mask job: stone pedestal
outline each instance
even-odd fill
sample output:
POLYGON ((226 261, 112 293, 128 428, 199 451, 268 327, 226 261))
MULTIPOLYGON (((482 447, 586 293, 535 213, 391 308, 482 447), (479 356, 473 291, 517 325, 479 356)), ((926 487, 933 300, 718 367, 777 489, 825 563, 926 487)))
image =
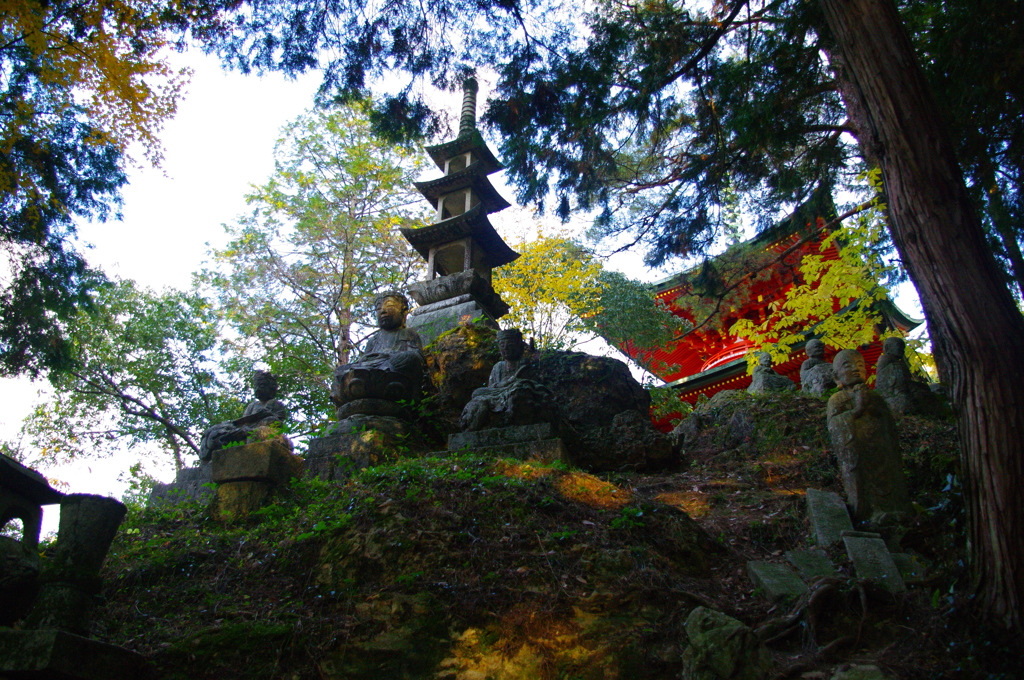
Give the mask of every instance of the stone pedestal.
POLYGON ((76 634, 88 634, 92 610, 102 584, 99 573, 113 539, 126 512, 125 506, 113 498, 84 494, 69 494, 62 500, 56 552, 43 569, 40 577, 41 585, 38 597, 32 610, 25 621, 25 627, 32 629, 57 629, 76 634))
POLYGON ((212 455, 211 470, 212 481, 218 485, 214 505, 214 516, 221 520, 235 519, 244 517, 265 504, 275 488, 285 486, 294 478, 301 477, 303 472, 303 460, 293 454, 290 442, 283 436, 271 440, 214 451, 212 455))
POLYGON ((309 440, 305 461, 308 474, 327 480, 339 481, 348 478, 354 471, 379 465, 396 460, 408 452, 410 439, 414 434, 414 428, 404 420, 390 416, 357 414, 340 421, 334 426, 328 436, 309 440))
POLYGON ((171 505, 181 502, 208 502, 212 497, 214 492, 210 485, 212 481, 212 466, 208 463, 195 467, 181 469, 176 475, 175 481, 167 484, 155 484, 146 504, 151 507, 163 505, 171 505))
POLYGON ((513 458, 523 460, 537 460, 550 463, 559 460, 568 461, 568 456, 564 443, 557 435, 556 428, 550 423, 470 431, 449 435, 448 450, 485 453, 499 457, 513 458))
POLYGON ((0 630, 0 677, 80 680, 135 680, 150 677, 149 667, 142 656, 121 647, 104 643, 58 630, 0 630))
POLYGON ((417 331, 427 346, 442 334, 457 327, 460 322, 473 322, 498 329, 498 324, 486 310, 468 294, 451 299, 418 307, 411 312, 407 320, 407 327, 417 331))

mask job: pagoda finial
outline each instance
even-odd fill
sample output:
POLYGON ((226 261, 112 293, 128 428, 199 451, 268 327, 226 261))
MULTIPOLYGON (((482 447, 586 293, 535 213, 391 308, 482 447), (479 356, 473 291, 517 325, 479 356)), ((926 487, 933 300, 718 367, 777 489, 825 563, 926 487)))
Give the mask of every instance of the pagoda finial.
POLYGON ((463 88, 464 94, 460 120, 459 135, 472 130, 476 128, 476 97, 478 90, 478 85, 475 78, 467 78, 463 84, 463 88))

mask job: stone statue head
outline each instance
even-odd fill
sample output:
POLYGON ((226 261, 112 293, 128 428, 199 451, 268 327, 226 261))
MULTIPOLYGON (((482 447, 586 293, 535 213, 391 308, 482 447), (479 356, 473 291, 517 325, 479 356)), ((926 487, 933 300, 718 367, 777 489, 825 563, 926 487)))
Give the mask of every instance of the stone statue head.
POLYGON ((833 370, 840 387, 850 387, 866 382, 866 367, 864 358, 857 350, 847 349, 837 353, 833 362, 833 370))
POLYGON ((255 370, 252 381, 256 398, 261 401, 267 401, 276 397, 278 389, 278 382, 275 376, 268 372, 260 370, 255 370))
POLYGON ((825 344, 819 339, 810 339, 805 345, 805 352, 809 358, 820 359, 824 359, 825 349, 825 344))
POLYGON ((405 325, 405 321, 409 306, 407 298, 402 294, 396 291, 387 291, 376 298, 375 303, 378 328, 385 330, 396 330, 401 328, 405 325))
POLYGON ((772 359, 770 353, 766 352, 760 352, 758 355, 758 363, 761 367, 770 368, 772 367, 772 359))
POLYGON ((525 351, 525 343, 520 329, 508 329, 499 331, 496 337, 498 346, 503 359, 507 361, 516 361, 522 358, 525 351))
POLYGON ((890 337, 885 340, 883 344, 883 353, 895 357, 903 358, 906 344, 904 339, 897 337, 890 337))

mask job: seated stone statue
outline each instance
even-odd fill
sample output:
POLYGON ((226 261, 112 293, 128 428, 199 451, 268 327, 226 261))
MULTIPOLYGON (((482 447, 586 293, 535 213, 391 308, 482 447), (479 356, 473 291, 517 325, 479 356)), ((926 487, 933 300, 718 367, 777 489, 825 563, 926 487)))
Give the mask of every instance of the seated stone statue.
POLYGON ((892 513, 907 513, 912 510, 903 472, 896 423, 884 399, 866 385, 866 367, 862 355, 855 350, 842 350, 835 357, 833 368, 841 390, 829 399, 827 410, 828 428, 834 453, 839 461, 848 503, 857 521, 878 520, 880 515, 892 513))
POLYGON ((832 365, 824 359, 826 346, 820 339, 812 339, 807 342, 804 349, 808 357, 802 364, 800 369, 801 389, 802 393, 814 396, 821 396, 829 389, 836 387, 832 365))
POLYGON ((245 441, 250 432, 260 427, 277 422, 286 422, 288 415, 285 404, 276 398, 278 387, 277 379, 271 373, 257 370, 254 374, 253 385, 256 399, 247 406, 241 418, 213 425, 203 434, 200 446, 200 460, 205 463, 210 461, 213 451, 223 448, 227 444, 245 441))
POLYGON ((795 390, 796 386, 792 380, 777 373, 772 367, 771 355, 767 352, 761 352, 758 357, 758 366, 754 368, 752 381, 747 390, 749 394, 762 394, 773 392, 795 390))
POLYGON ((928 384, 914 378, 905 355, 905 341, 898 337, 890 337, 884 341, 883 352, 876 366, 876 390, 885 400, 893 412, 903 414, 936 415, 946 415, 948 410, 941 397, 933 392, 928 384))
POLYGON ((525 377, 529 373, 530 357, 525 356, 526 345, 519 329, 498 331, 497 342, 502 358, 492 369, 487 386, 474 391, 471 399, 462 412, 461 423, 463 431, 475 431, 484 429, 546 423, 558 424, 559 411, 551 392, 546 386, 525 377))
POLYGON ((338 420, 359 413, 377 413, 381 415, 392 415, 391 411, 398 409, 394 402, 402 401, 415 402, 420 398, 425 370, 425 361, 422 351, 422 342, 418 334, 404 325, 410 304, 403 294, 391 291, 377 297, 376 306, 378 330, 369 338, 362 354, 356 361, 335 367, 330 400, 338 407, 338 420))

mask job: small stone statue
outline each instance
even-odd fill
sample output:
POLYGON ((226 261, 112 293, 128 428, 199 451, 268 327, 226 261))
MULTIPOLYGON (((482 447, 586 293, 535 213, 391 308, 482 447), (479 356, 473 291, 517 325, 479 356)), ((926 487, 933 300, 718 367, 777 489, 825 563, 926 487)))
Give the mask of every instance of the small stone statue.
POLYGON ((214 425, 203 434, 200 446, 200 460, 204 463, 211 461, 212 453, 228 444, 245 441, 249 433, 262 426, 270 425, 275 422, 285 422, 288 417, 287 409, 283 402, 277 399, 278 383, 276 377, 268 372, 256 370, 253 377, 253 385, 256 399, 247 405, 241 418, 214 425))
POLYGON ((848 501, 858 521, 881 521, 883 515, 891 513, 908 513, 912 510, 902 468, 896 423, 884 399, 866 385, 866 367, 862 355, 855 350, 842 350, 835 357, 833 367, 837 381, 842 389, 829 399, 827 410, 828 428, 834 453, 839 461, 848 501))
POLYGON ((940 396, 935 394, 927 384, 914 378, 905 355, 905 341, 898 337, 890 337, 884 341, 883 352, 876 366, 876 390, 885 400, 893 412, 901 414, 946 415, 948 411, 940 396))
POLYGON ((502 358, 492 369, 487 386, 475 390, 461 417, 461 426, 464 431, 475 431, 490 428, 526 425, 548 422, 557 424, 559 411, 550 391, 546 386, 524 377, 530 366, 530 356, 525 355, 526 345, 518 328, 498 331, 497 342, 502 358))
POLYGON ((758 356, 758 366, 754 368, 752 381, 747 390, 749 394, 763 394, 771 392, 790 391, 797 389, 795 383, 790 379, 777 373, 772 367, 771 355, 767 352, 761 352, 758 356))
POLYGON ((835 378, 831 364, 824 360, 825 350, 825 344, 819 339, 811 339, 806 344, 804 349, 808 357, 802 364, 800 370, 801 390, 804 394, 821 397, 828 389, 836 387, 835 378))
POLYGON ((425 360, 422 353, 422 342, 417 332, 404 326, 410 305, 402 293, 389 291, 376 298, 377 325, 379 329, 369 339, 362 355, 355 362, 336 366, 330 399, 338 408, 337 416, 339 420, 358 413, 385 415, 397 415, 397 407, 394 402, 402 401, 415 402, 420 398, 425 370, 425 360))

